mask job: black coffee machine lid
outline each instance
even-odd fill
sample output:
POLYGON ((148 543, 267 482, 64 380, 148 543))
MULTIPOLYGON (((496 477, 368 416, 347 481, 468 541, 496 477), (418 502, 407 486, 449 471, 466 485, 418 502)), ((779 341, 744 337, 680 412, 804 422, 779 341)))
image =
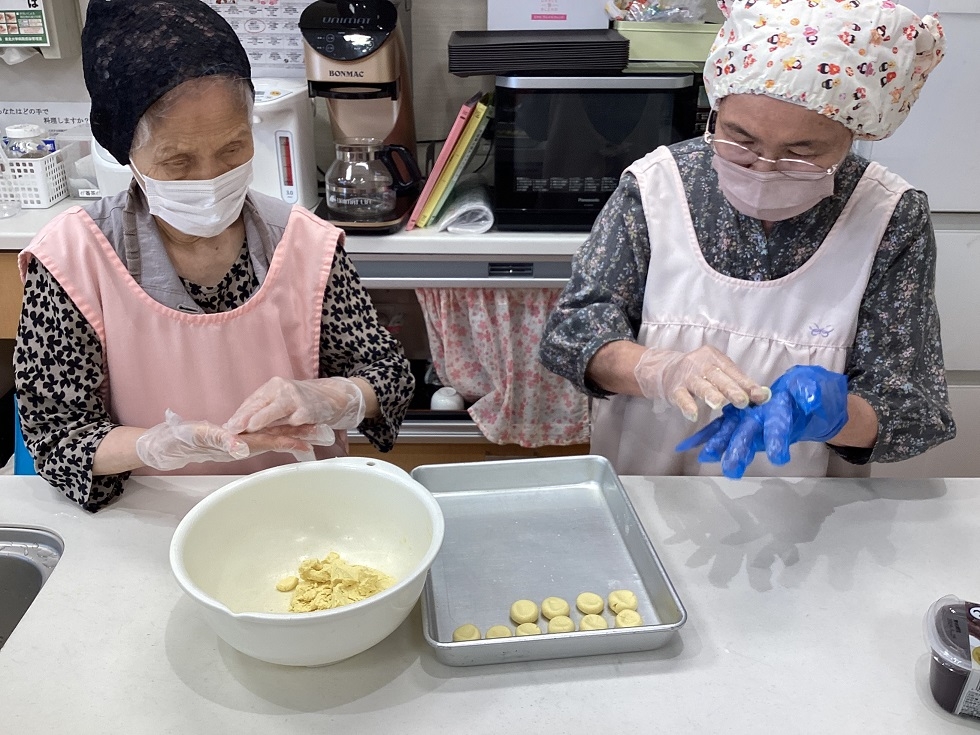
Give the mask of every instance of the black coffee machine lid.
POLYGON ((373 54, 388 38, 395 29, 397 22, 397 10, 394 4, 388 0, 347 0, 340 2, 333 0, 316 0, 304 10, 299 21, 299 26, 303 36, 313 49, 326 57, 340 61, 354 61, 373 54))

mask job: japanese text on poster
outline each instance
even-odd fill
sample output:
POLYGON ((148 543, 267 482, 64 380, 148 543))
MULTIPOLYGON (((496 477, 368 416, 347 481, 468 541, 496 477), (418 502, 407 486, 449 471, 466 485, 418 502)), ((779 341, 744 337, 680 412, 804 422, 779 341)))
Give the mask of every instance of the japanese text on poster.
POLYGON ((206 0, 214 9, 227 20, 241 41, 248 55, 253 77, 305 78, 302 37, 298 24, 302 12, 313 0, 206 0))
POLYGON ((40 125, 51 136, 82 124, 89 123, 90 102, 42 102, 20 101, 0 101, 0 129, 12 124, 27 123, 40 125))
POLYGON ((50 41, 47 32, 43 8, 41 0, 0 0, 0 46, 50 46, 50 41))

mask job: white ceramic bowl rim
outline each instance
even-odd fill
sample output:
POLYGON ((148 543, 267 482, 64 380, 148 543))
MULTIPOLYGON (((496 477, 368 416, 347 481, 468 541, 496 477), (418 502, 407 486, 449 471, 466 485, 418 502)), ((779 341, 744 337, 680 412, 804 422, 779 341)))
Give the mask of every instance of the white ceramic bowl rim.
MULTIPOLYGON (((179 551, 195 519, 221 500, 224 496, 233 493, 242 485, 251 483, 253 476, 249 474, 219 488, 198 502, 180 521, 171 540, 170 553, 170 566, 180 587, 202 605, 236 619, 259 623, 293 626, 310 624, 327 617, 339 618, 357 614, 359 609, 366 604, 377 603, 416 581, 411 574, 407 576, 388 588, 365 599, 332 609, 295 613, 235 612, 206 593, 188 576, 180 559, 179 551)), ((404 487, 418 498, 426 508, 432 521, 432 538, 429 547, 414 569, 429 569, 441 546, 444 534, 444 518, 439 504, 429 492, 416 487, 417 482, 406 473, 406 477, 412 482, 404 487)), ((391 473, 379 464, 393 467, 400 472, 400 468, 373 460, 361 461, 357 458, 346 457, 322 461, 379 474, 390 477, 391 473)), ((279 470, 304 471, 315 462, 281 466, 279 470)))

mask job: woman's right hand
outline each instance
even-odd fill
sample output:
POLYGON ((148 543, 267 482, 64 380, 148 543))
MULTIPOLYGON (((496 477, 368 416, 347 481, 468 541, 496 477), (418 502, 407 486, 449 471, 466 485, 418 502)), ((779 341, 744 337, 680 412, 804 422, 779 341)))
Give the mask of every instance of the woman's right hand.
POLYGON ((654 401, 664 401, 678 408, 689 421, 695 422, 698 418, 698 398, 712 409, 718 409, 729 403, 742 409, 751 403, 764 404, 771 396, 770 390, 747 377, 728 356, 711 346, 703 346, 688 353, 654 348, 644 350, 635 368, 634 374, 641 391, 645 397, 654 401))
POLYGON ((284 436, 295 436, 315 444, 327 446, 335 442, 335 429, 354 429, 365 419, 366 404, 363 392, 353 380, 340 377, 301 380, 273 377, 247 398, 225 424, 225 428, 243 437, 259 431, 284 436))
POLYGON ((230 462, 271 451, 291 453, 299 462, 316 459, 309 443, 291 436, 258 433, 240 436, 207 421, 185 421, 172 411, 167 409, 164 422, 147 430, 136 440, 136 453, 144 465, 160 470, 174 470, 193 462, 230 462))

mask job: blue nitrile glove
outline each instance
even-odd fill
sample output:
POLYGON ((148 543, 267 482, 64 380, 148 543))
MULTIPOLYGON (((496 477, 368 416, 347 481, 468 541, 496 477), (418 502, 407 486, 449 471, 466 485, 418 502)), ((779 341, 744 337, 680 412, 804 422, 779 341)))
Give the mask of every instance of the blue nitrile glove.
POLYGON ((698 456, 698 460, 703 463, 720 461, 732 435, 743 419, 748 408, 739 409, 731 404, 726 404, 722 410, 722 416, 715 419, 703 428, 677 445, 675 449, 679 452, 684 452, 697 446, 704 445, 698 456))
POLYGON ((793 366, 772 385, 772 398, 765 404, 742 409, 726 406, 722 416, 677 446, 679 452, 704 444, 698 458, 702 462, 721 461, 723 474, 734 479, 741 478, 757 452, 764 450, 773 465, 784 465, 790 461, 789 445, 801 441, 827 441, 835 436, 847 422, 847 377, 818 366, 793 366))

